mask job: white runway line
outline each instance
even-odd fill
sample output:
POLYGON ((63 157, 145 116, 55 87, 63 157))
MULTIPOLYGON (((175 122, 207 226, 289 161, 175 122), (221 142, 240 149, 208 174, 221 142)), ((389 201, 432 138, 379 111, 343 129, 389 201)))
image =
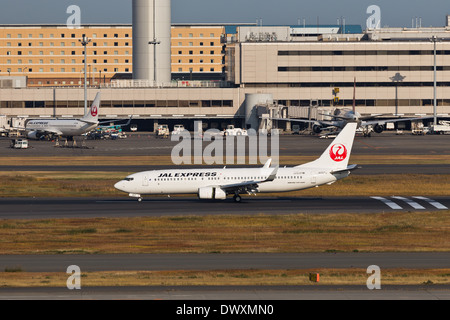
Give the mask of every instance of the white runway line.
POLYGON ((398 210, 402 210, 403 208, 394 202, 388 199, 381 197, 370 197, 373 199, 381 201, 385 204, 389 206, 392 209, 398 210))
POLYGON ((414 196, 413 198, 426 201, 438 209, 444 210, 448 210, 448 208, 442 204, 434 200, 424 197, 418 196, 414 196))
POLYGON ((418 203, 410 199, 404 198, 405 197, 394 196, 392 198, 404 201, 405 202, 409 205, 415 209, 423 210, 426 208, 424 207, 418 203))

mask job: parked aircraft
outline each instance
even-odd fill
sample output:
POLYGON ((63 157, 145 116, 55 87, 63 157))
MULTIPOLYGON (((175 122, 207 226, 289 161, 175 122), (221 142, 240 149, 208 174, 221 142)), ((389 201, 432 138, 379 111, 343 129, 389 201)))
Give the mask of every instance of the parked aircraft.
POLYGON ((356 95, 356 80, 355 78, 353 97, 353 103, 352 108, 336 108, 332 115, 324 114, 320 114, 333 118, 330 120, 311 120, 297 119, 273 118, 273 120, 283 120, 293 122, 311 123, 313 132, 319 134, 324 131, 333 130, 338 133, 350 122, 358 122, 358 129, 364 133, 364 136, 370 136, 371 132, 382 133, 384 130, 386 123, 390 123, 408 121, 414 121, 428 119, 431 117, 411 118, 403 118, 396 115, 392 118, 378 118, 381 116, 387 116, 382 114, 378 114, 366 116, 362 116, 356 109, 355 97, 356 95))
POLYGON ((287 168, 272 167, 270 158, 262 168, 184 169, 157 170, 135 173, 116 183, 115 188, 141 201, 142 195, 161 194, 197 194, 200 199, 216 199, 225 200, 228 195, 234 195, 235 202, 240 202, 242 194, 270 193, 285 192, 310 188, 333 183, 348 176, 352 170, 356 169, 356 165, 348 165, 357 126, 357 123, 348 123, 320 157, 315 161, 301 165, 287 168))
POLYGON ((99 124, 98 116, 99 115, 101 96, 100 91, 97 95, 90 108, 84 117, 80 119, 33 119, 26 122, 25 128, 28 138, 33 139, 40 139, 44 136, 73 138, 75 136, 79 136, 96 128, 99 124))

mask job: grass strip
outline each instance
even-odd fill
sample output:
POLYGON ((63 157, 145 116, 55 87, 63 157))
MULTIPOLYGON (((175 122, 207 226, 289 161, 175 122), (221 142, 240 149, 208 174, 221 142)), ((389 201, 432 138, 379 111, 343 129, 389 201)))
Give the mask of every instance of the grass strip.
POLYGON ((400 212, 373 214, 321 214, 313 215, 303 214, 281 215, 225 215, 127 218, 93 218, 30 220, 0 220, 0 254, 101 254, 128 253, 132 254, 147 253, 267 253, 314 252, 450 252, 450 210, 431 212, 400 212))
MULTIPOLYGON (((126 195, 120 192, 113 187, 116 182, 131 174, 131 172, 56 172, 0 172, 0 197, 121 197, 126 195)), ((394 195, 411 196, 448 196, 450 192, 450 175, 394 174, 392 175, 353 175, 329 186, 325 186, 286 193, 268 194, 260 194, 256 196, 284 196, 303 197, 307 196, 322 197, 375 196, 390 196, 394 195)))
MULTIPOLYGON (((107 272, 81 272, 81 287, 118 286, 282 286, 327 285, 359 285, 364 288, 369 276, 364 269, 325 269, 303 270, 224 270, 202 271, 115 271, 107 272), (309 273, 320 273, 319 282, 310 282, 309 273)), ((450 285, 450 269, 433 269, 417 270, 395 269, 382 269, 381 276, 381 285, 450 285)), ((70 275, 62 273, 0 272, 0 287, 66 287, 67 280, 70 275)))
MULTIPOLYGON (((2 157, 2 166, 36 166, 34 165, 54 167, 71 165, 76 166, 128 166, 131 164, 138 166, 150 165, 174 165, 170 155, 159 155, 157 156, 116 156, 112 157, 108 156, 56 156, 18 157, 2 157)), ((450 164, 450 155, 440 154, 442 155, 397 155, 351 155, 351 163, 364 164, 425 164, 450 164)), ((279 161, 281 165, 297 165, 311 161, 317 158, 320 154, 315 155, 299 155, 279 156, 279 161)), ((249 165, 249 158, 247 155, 245 163, 249 165)), ((237 164, 237 158, 235 157, 235 164, 237 164)), ((227 159, 223 158, 224 162, 227 159)))

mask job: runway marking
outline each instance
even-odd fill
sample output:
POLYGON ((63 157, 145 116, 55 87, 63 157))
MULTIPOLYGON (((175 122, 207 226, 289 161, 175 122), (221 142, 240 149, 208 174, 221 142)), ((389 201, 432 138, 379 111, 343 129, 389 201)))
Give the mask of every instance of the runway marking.
POLYGON ((397 196, 393 196, 392 198, 404 201, 405 202, 409 205, 415 209, 422 210, 426 209, 424 207, 418 203, 410 199, 409 199, 402 197, 397 196))
POLYGON ((438 209, 444 210, 448 210, 448 208, 444 205, 434 200, 424 197, 418 196, 414 196, 413 198, 426 201, 430 204, 438 209))
POLYGON ((376 200, 382 201, 383 203, 387 205, 392 209, 398 210, 402 210, 403 208, 394 202, 388 199, 381 197, 370 197, 376 200))

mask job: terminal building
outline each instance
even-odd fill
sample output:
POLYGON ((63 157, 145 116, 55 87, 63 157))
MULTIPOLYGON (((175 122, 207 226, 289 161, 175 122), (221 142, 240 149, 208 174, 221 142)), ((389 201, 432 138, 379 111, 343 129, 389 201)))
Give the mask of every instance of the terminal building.
MULTIPOLYGON (((98 91, 102 91, 101 118, 106 119, 124 119, 132 116, 142 129, 153 131, 157 124, 183 124, 189 129, 194 129, 194 120, 201 120, 206 128, 222 128, 229 124, 257 128, 264 126, 263 115, 274 110, 286 118, 318 117, 338 107, 351 107, 353 103, 353 88, 356 80, 356 108, 362 115, 399 113, 406 116, 434 115, 434 70, 436 54, 436 100, 438 117, 448 118, 450 110, 450 25, 447 18, 446 26, 427 28, 386 28, 367 30, 355 25, 307 26, 261 26, 254 24, 228 25, 170 24, 170 81, 147 81, 134 78, 133 25, 87 25, 78 30, 59 25, 0 25, 0 114, 9 117, 80 117, 84 111, 84 49, 79 41, 84 35, 91 39, 87 49, 88 100, 92 101, 98 91)), ((150 50, 159 50, 156 42, 147 44, 150 50)), ((149 66, 152 66, 153 55, 149 55, 149 66)), ((289 126, 279 125, 289 131, 289 126)))

